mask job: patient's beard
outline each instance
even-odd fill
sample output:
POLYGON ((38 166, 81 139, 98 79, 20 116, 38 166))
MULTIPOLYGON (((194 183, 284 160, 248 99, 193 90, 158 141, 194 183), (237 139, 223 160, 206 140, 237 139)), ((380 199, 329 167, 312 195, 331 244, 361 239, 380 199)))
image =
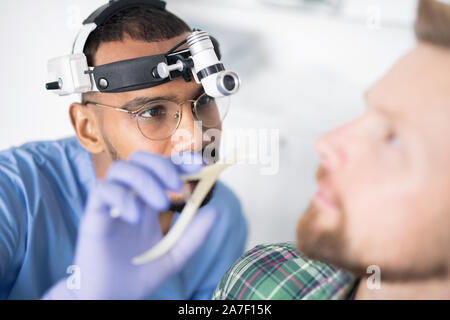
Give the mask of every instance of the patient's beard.
POLYGON ((349 256, 349 244, 346 232, 345 223, 345 216, 341 205, 339 209, 340 218, 338 223, 334 229, 322 230, 319 222, 320 211, 312 201, 309 206, 299 220, 297 227, 297 249, 302 253, 312 259, 328 263, 337 267, 345 269, 357 275, 362 275, 365 271, 366 266, 360 264, 349 256))
MULTIPOLYGON (((312 201, 309 206, 299 220, 297 227, 297 249, 303 254, 312 259, 321 261, 346 270, 352 273, 356 276, 367 277, 367 270, 368 264, 363 262, 361 256, 358 252, 351 252, 350 241, 359 241, 356 239, 349 239, 346 224, 346 212, 343 206, 339 204, 339 210, 340 218, 338 223, 335 228, 328 230, 321 229, 320 220, 320 210, 312 201)), ((445 279, 448 275, 448 264, 439 257, 428 256, 428 258, 405 264, 404 262, 387 265, 379 265, 383 281, 394 283, 404 283, 420 281, 425 281, 433 279, 445 279)), ((425 253, 423 253, 423 258, 425 258, 425 253)), ((446 250, 440 250, 441 253, 446 250)))

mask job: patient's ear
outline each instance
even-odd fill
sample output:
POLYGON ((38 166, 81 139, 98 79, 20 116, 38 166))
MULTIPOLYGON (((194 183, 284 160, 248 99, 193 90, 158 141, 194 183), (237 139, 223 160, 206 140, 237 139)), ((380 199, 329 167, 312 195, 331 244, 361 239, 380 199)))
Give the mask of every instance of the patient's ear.
POLYGON ((76 134, 77 138, 79 142, 85 149, 91 153, 95 154, 100 153, 104 151, 104 142, 101 134, 99 118, 95 110, 86 105, 78 103, 72 103, 70 107, 69 111, 71 122, 76 134))

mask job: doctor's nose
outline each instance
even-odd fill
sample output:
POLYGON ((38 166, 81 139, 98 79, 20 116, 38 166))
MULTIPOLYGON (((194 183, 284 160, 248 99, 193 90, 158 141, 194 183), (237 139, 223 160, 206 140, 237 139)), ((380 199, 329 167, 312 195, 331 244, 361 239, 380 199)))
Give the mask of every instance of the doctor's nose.
POLYGON ((180 123, 176 131, 172 137, 173 148, 178 151, 186 151, 197 152, 201 150, 202 146, 203 136, 201 123, 194 117, 193 112, 189 103, 183 104, 181 119, 180 123))

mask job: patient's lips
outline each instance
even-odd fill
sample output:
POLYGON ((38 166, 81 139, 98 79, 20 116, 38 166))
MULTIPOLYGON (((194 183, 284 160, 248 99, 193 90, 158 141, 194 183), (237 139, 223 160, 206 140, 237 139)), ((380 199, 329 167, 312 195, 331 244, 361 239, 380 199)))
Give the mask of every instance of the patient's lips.
POLYGON ((335 202, 321 189, 320 189, 315 193, 314 198, 314 199, 324 204, 329 207, 335 208, 336 206, 335 202))
POLYGON ((332 184, 331 180, 327 171, 322 167, 320 167, 317 174, 317 178, 318 190, 315 194, 313 198, 317 201, 331 208, 335 209, 338 207, 337 194, 332 184))

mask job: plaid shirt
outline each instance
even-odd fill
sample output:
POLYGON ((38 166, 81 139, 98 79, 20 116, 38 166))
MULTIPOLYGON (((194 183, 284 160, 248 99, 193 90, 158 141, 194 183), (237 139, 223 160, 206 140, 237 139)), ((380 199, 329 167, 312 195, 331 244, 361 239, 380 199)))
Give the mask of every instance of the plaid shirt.
POLYGON ((283 300, 306 299, 346 299, 350 297, 356 282, 354 277, 349 273, 318 261, 308 259, 297 251, 294 243, 283 243, 281 244, 271 244, 259 245, 247 252, 232 265, 220 282, 213 295, 212 300, 283 300))

